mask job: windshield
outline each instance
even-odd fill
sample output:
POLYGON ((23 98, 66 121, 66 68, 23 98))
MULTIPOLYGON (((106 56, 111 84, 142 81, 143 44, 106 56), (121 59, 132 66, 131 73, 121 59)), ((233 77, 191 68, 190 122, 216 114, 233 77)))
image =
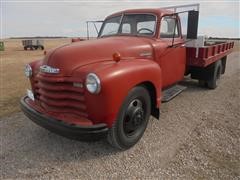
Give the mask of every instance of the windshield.
POLYGON ((99 37, 109 36, 116 35, 132 35, 153 36, 155 33, 156 20, 156 16, 155 15, 147 14, 124 14, 122 18, 122 16, 118 16, 107 19, 105 21, 102 27, 100 32, 99 37))

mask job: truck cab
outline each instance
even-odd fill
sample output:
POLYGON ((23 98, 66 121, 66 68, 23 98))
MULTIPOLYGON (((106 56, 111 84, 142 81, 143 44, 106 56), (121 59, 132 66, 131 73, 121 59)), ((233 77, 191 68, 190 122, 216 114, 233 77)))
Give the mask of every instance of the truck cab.
MULTIPOLYGON (((26 66, 25 74, 29 78, 32 89, 27 91, 27 95, 21 99, 21 107, 24 113, 32 120, 36 123, 54 132, 65 136, 71 138, 83 140, 94 140, 102 137, 106 137, 111 145, 119 149, 128 149, 137 143, 142 136, 147 126, 150 114, 159 119, 159 109, 164 98, 163 91, 174 85, 183 79, 184 75, 191 72, 191 69, 199 68, 195 74, 193 72, 195 78, 205 82, 209 82, 209 77, 203 78, 203 72, 211 74, 215 73, 216 69, 206 71, 205 65, 198 67, 190 62, 195 62, 195 55, 187 57, 188 53, 193 54, 192 50, 188 52, 182 33, 181 22, 177 13, 163 9, 137 9, 133 10, 127 10, 115 13, 109 16, 104 20, 97 39, 76 42, 62 46, 48 52, 43 59, 31 63, 26 66)), ((234 45, 230 44, 227 49, 222 52, 225 56, 234 45)), ((212 65, 217 68, 221 65, 212 65)), ((192 19, 194 22, 192 26, 197 23, 192 19)))
MULTIPOLYGON (((140 10, 129 10, 122 12, 117 13, 107 17, 103 24, 99 34, 98 38, 110 37, 114 37, 118 36, 122 39, 126 38, 125 42, 126 41, 139 41, 145 43, 146 48, 144 49, 137 48, 138 51, 135 56, 141 56, 138 58, 146 58, 151 59, 157 63, 161 68, 162 72, 162 88, 165 88, 183 79, 186 67, 186 49, 179 46, 174 47, 176 48, 168 48, 171 46, 185 42, 184 41, 181 30, 181 25, 179 17, 175 14, 169 11, 157 9, 144 9, 140 10), (174 36, 174 42, 172 41, 174 36)), ((120 49, 116 51, 122 51, 120 49)))

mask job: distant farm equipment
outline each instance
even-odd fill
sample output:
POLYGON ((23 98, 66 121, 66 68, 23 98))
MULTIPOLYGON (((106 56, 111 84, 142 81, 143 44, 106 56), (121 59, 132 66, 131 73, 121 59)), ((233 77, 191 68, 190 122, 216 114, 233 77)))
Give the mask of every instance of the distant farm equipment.
POLYGON ((0 41, 0 51, 4 51, 4 42, 0 41))
POLYGON ((39 49, 44 50, 44 41, 42 40, 36 39, 32 39, 34 40, 22 40, 22 44, 24 48, 24 50, 28 50, 28 49, 32 50, 36 50, 39 49))

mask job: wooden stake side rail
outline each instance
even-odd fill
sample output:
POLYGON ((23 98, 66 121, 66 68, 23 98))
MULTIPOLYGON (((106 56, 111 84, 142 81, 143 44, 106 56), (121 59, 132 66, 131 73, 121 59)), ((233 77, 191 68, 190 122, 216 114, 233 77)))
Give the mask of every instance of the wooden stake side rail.
POLYGON ((187 64, 188 66, 192 66, 205 67, 211 64, 232 52, 234 46, 234 42, 228 42, 224 43, 213 45, 196 48, 197 47, 187 47, 187 64))

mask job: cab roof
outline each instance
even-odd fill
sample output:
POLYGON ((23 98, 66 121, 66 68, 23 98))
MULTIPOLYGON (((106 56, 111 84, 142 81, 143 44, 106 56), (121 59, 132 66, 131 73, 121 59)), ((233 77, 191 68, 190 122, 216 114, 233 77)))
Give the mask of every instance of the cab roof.
POLYGON ((124 14, 133 13, 138 13, 143 14, 141 13, 145 14, 144 13, 148 14, 146 13, 154 14, 158 16, 159 15, 172 14, 173 12, 174 11, 170 11, 165 9, 157 8, 150 8, 146 9, 130 9, 117 12, 106 17, 106 19, 112 17, 123 14, 124 12, 124 14))

